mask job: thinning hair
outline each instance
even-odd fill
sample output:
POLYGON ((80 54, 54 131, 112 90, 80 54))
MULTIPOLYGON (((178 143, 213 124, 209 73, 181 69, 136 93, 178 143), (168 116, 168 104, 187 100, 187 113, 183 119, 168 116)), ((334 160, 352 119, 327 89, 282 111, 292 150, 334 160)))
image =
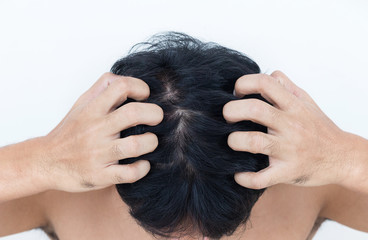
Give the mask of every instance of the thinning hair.
MULTIPOLYGON (((245 223, 249 217, 253 206, 264 190, 255 190, 242 187, 235 182, 233 173, 245 171, 256 172, 268 166, 268 156, 232 150, 227 143, 227 138, 230 133, 236 131, 257 131, 266 132, 267 128, 250 121, 243 121, 229 125, 222 116, 222 108, 228 101, 240 99, 232 94, 236 80, 243 75, 261 72, 258 65, 245 55, 212 42, 206 43, 182 33, 174 32, 167 32, 155 35, 146 42, 135 45, 127 56, 117 61, 110 70, 115 74, 136 77, 146 82, 150 88, 150 97, 143 102, 155 103, 164 110, 164 119, 158 126, 139 125, 122 131, 121 137, 151 132, 158 136, 159 144, 155 151, 138 157, 121 160, 120 164, 131 163, 139 159, 148 159, 151 164, 151 169, 147 176, 134 183, 116 185, 121 198, 130 208, 130 213, 144 229, 156 236, 171 237, 178 234, 200 233, 205 236, 218 239, 224 235, 231 235, 241 223, 245 223)), ((256 98, 266 101, 259 95, 248 95, 243 98, 256 98)), ((135 100, 128 99, 124 104, 135 100)))

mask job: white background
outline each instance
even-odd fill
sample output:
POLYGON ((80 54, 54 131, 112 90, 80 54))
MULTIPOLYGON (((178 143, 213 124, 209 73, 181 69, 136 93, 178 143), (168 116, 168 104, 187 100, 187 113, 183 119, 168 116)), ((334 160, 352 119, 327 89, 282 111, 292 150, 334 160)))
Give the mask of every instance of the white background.
MULTIPOLYGON (((274 70, 281 69, 295 82, 309 93, 326 113, 330 117, 343 129, 368 138, 368 113, 366 104, 368 100, 367 66, 368 46, 368 2, 363 0, 297 1, 225 1, 170 1, 51 1, 1 0, 0 8, 0 146, 47 134, 64 116, 77 98, 96 81, 101 74, 109 70, 112 64, 120 57, 124 56, 132 45, 145 40, 154 33, 170 30, 181 31, 205 41, 213 41, 246 53, 260 65, 263 72, 270 73, 274 70)), ((368 234, 352 230, 335 223, 323 224, 315 239, 352 239, 356 240, 368 238, 368 234)), ((42 232, 34 231, 0 239, 4 240, 17 239, 44 239, 42 232)))

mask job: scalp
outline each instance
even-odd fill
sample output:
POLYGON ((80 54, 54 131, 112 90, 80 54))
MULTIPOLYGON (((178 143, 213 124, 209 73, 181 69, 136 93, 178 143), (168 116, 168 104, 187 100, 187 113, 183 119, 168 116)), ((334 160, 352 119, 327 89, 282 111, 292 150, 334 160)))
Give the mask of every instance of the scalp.
MULTIPOLYGON (((268 158, 264 155, 233 151, 227 144, 227 136, 234 131, 268 131, 265 127, 249 121, 244 121, 228 125, 222 114, 223 106, 229 101, 239 99, 232 94, 236 80, 243 75, 248 74, 259 73, 260 69, 257 64, 243 54, 213 43, 205 43, 182 33, 170 32, 156 35, 148 41, 134 46, 129 55, 117 61, 110 70, 116 74, 135 77, 141 79, 149 85, 151 94, 144 102, 155 103, 164 110, 164 120, 156 126, 138 125, 121 132, 121 138, 149 131, 157 135, 159 144, 155 151, 136 158, 124 159, 121 163, 130 163, 140 159, 148 159, 151 164, 151 171, 142 179, 134 183, 116 185, 120 195, 130 208, 131 215, 148 231, 154 234, 167 237, 182 232, 188 233, 194 231, 209 237, 216 238, 233 233, 239 225, 247 220, 253 206, 263 191, 243 188, 234 181, 234 173, 242 171, 258 171, 268 166, 268 158)), ((253 98, 264 100, 261 96, 254 94, 253 98)), ((123 104, 127 104, 135 100, 129 99, 123 104)))

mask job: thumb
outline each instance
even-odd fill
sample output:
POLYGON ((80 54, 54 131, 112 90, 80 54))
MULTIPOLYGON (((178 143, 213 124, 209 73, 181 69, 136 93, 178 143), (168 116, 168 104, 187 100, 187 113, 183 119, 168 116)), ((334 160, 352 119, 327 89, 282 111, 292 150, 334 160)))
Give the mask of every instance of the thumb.
POLYGON ((262 189, 279 183, 282 182, 280 177, 279 170, 275 167, 271 165, 270 166, 257 172, 240 172, 235 174, 234 177, 235 181, 240 185, 247 188, 254 189, 262 189))
POLYGON ((150 165, 149 161, 145 160, 139 160, 131 164, 127 164, 113 165, 109 166, 109 172, 108 174, 111 180, 111 184, 132 183, 137 181, 147 175, 150 169, 150 165))

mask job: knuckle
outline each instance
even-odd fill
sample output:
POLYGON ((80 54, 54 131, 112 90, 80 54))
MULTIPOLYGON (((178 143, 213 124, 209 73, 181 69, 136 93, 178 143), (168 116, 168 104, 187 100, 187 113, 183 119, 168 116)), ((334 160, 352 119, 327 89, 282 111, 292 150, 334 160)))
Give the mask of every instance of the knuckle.
POLYGON ((118 112, 114 112, 110 114, 108 114, 104 117, 104 121, 100 121, 102 122, 99 124, 99 129, 103 129, 107 126, 112 126, 116 120, 116 116, 118 112))
POLYGON ((297 120, 293 121, 289 121, 290 124, 288 125, 291 125, 296 134, 296 136, 306 136, 308 132, 308 127, 307 127, 300 121, 297 120))
POLYGON ((115 174, 117 175, 114 175, 113 180, 114 183, 119 184, 117 183, 122 183, 126 182, 126 178, 123 176, 119 174, 115 174))
POLYGON ((116 84, 115 88, 120 92, 128 91, 129 89, 129 84, 126 77, 121 77, 115 81, 116 83, 116 84))
POLYGON ((113 75, 114 77, 114 74, 110 72, 106 72, 102 74, 100 78, 105 81, 105 80, 110 79, 113 75))
POLYGON ((248 111, 252 116, 257 116, 261 115, 263 110, 261 109, 263 109, 261 103, 258 101, 253 99, 249 99, 248 111))
POLYGON ((140 144, 137 136, 133 135, 135 136, 129 136, 127 140, 127 148, 129 152, 129 156, 139 156, 140 148, 140 144))
POLYGON ((248 143, 251 148, 258 152, 260 152, 263 148, 263 139, 260 135, 260 134, 255 133, 251 135, 248 139, 248 143))
POLYGON ((277 70, 273 72, 270 76, 275 81, 278 83, 279 83, 285 86, 286 81, 287 83, 287 77, 279 70, 277 70))
POLYGON ((127 169, 125 179, 124 177, 125 181, 125 182, 129 183, 133 183, 134 182, 138 179, 139 175, 138 169, 133 165, 127 165, 127 169))
POLYGON ((277 141, 269 137, 268 135, 260 133, 252 133, 248 139, 248 143, 250 148, 251 149, 255 152, 270 155, 275 155, 279 148, 279 145, 277 141))
POLYGON ((121 145, 116 144, 114 145, 113 145, 112 149, 112 153, 114 157, 121 158, 127 157, 126 156, 126 155, 125 151, 121 145))
POLYGON ((272 84, 272 80, 271 77, 265 74, 260 74, 260 77, 258 83, 259 84, 258 87, 260 90, 265 90, 272 84))
POLYGON ((269 115, 273 121, 280 119, 280 113, 281 115, 280 111, 277 110, 277 109, 270 107, 268 107, 267 110, 269 114, 269 115))
POLYGON ((267 154, 269 155, 273 155, 277 152, 279 148, 279 144, 274 140, 270 139, 267 139, 267 143, 264 145, 264 149, 267 154))
POLYGON ((139 116, 140 116, 139 111, 140 113, 139 108, 140 108, 139 104, 133 103, 129 103, 125 105, 124 106, 125 110, 126 108, 125 116, 127 119, 129 123, 134 125, 138 124, 139 116))
POLYGON ((279 70, 275 70, 272 74, 272 75, 276 75, 277 76, 282 75, 282 72, 279 70))

